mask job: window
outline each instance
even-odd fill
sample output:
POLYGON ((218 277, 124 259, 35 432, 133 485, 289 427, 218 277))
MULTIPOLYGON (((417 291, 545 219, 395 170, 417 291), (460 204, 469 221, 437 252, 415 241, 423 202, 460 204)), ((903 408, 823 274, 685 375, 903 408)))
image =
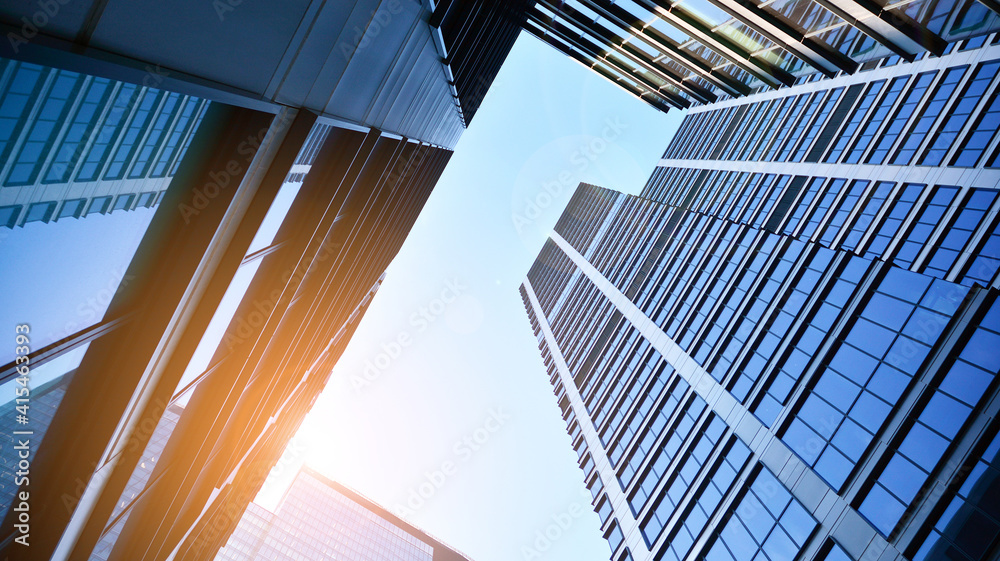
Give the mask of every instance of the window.
POLYGON ((887 89, 879 101, 872 114, 865 122, 851 148, 844 159, 844 163, 859 163, 863 155, 868 149, 899 96, 910 76, 901 76, 892 80, 887 89))
POLYGON ((891 148, 915 111, 934 78, 936 71, 918 74, 913 84, 907 92, 902 101, 875 144, 874 148, 865 161, 869 164, 882 164, 891 148))
POLYGON ((143 95, 132 117, 121 138, 119 145, 115 150, 104 175, 105 181, 124 178, 126 168, 138 148, 144 134, 153 116, 154 110, 159 104, 161 93, 155 90, 147 90, 143 95))
POLYGON ((867 187, 868 182, 863 180, 853 180, 847 193, 838 203, 838 208, 824 228, 823 234, 820 240, 824 245, 830 246, 839 235, 847 219, 867 187))
POLYGON ((67 182, 71 176, 84 148, 86 143, 95 129, 103 107, 112 89, 112 81, 102 78, 93 78, 90 83, 63 138, 59 147, 55 152, 52 162, 44 174, 43 183, 49 184, 67 182))
POLYGON ((0 207, 0 227, 12 228, 15 226, 22 207, 19 205, 14 205, 10 206, 4 206, 0 207))
POLYGON ((958 187, 943 187, 939 186, 925 206, 918 219, 909 232, 904 243, 900 247, 895 259, 897 266, 908 268, 915 260, 937 226, 959 191, 958 187))
POLYGON ((81 216, 86 206, 86 199, 74 199, 65 201, 58 213, 57 220, 70 217, 77 218, 81 216))
POLYGON ((15 63, 16 67, 8 87, 0 96, 0 160, 5 161, 27 116, 28 103, 37 97, 37 91, 41 86, 42 68, 33 64, 15 63))
POLYGON ((924 273, 945 278, 959 255, 965 248, 969 240, 996 199, 997 191, 992 189, 973 189, 949 226, 943 239, 935 243, 934 251, 925 266, 924 273))
POLYGON ((57 205, 57 203, 53 201, 51 202, 44 202, 31 204, 28 208, 28 210, 24 219, 24 223, 37 222, 41 222, 46 223, 50 221, 57 205))
POLYGON ((951 99, 968 66, 961 66, 948 69, 929 100, 903 140, 902 144, 891 161, 892 165, 909 165, 917 150, 931 130, 934 123, 944 112, 945 107, 951 99))
MULTIPOLYGON (((956 306, 948 307, 940 302, 940 296, 948 287, 923 275, 890 267, 825 368, 817 377, 815 385, 782 438, 790 447, 836 490, 840 489, 905 391, 941 335, 944 327, 957 310, 956 306)), ((961 301, 965 289, 958 287, 957 301, 961 301)))
POLYGON ((810 514, 788 491, 768 469, 760 468, 749 489, 736 507, 733 514, 725 524, 716 542, 712 546, 706 558, 711 561, 739 561, 752 559, 756 561, 780 561, 796 558, 818 524, 810 514))
POLYGON ((125 194, 123 195, 118 195, 115 200, 112 211, 125 210, 130 210, 132 201, 134 198, 134 194, 125 194))
POLYGON ((104 214, 109 211, 112 201, 112 196, 105 196, 103 197, 97 197, 92 199, 87 211, 87 215, 98 213, 99 214, 104 214))
POLYGON ((1000 60, 980 64, 957 100, 950 109, 945 119, 938 129, 933 139, 921 158, 919 165, 932 166, 940 165, 973 112, 1000 68, 1000 60))
POLYGON ((122 84, 114 95, 114 101, 96 134, 91 147, 81 163, 75 179, 77 181, 93 181, 99 178, 112 146, 119 135, 126 121, 140 90, 137 86, 130 84, 122 84))
MULTIPOLYGON (((873 523, 884 536, 890 534, 907 508, 911 505, 948 448, 986 392, 1000 368, 1000 356, 994 351, 1000 344, 1000 301, 996 301, 983 321, 960 351, 955 362, 925 403, 914 425, 909 429, 859 508, 860 512, 873 523)), ((950 291, 949 283, 938 281, 937 294, 930 303, 939 311, 953 314, 959 305, 954 300, 946 297, 950 291)), ((935 333, 940 332, 947 322, 947 316, 927 311, 921 329, 928 340, 936 337, 935 333)))
POLYGON ((70 100, 74 95, 82 79, 78 73, 59 71, 55 80, 40 102, 40 107, 28 126, 22 144, 5 182, 8 185, 28 185, 34 183, 47 154, 71 105, 70 100))
POLYGON ((139 195, 136 205, 136 208, 148 208, 153 206, 156 196, 156 192, 146 192, 139 195))
POLYGON ((823 127, 827 125, 827 119, 839 100, 844 88, 835 88, 830 94, 812 125, 804 135, 799 145, 798 149, 790 159, 790 161, 797 162, 803 161, 807 154, 813 141, 823 127))
POLYGON ((861 240, 876 215, 883 206, 887 198, 893 189, 895 183, 882 181, 876 184, 863 208, 861 212, 856 218, 848 234, 840 244, 843 249, 853 250, 857 250, 861 240))
POLYGON ((865 122, 864 118, 868 111, 874 103, 885 83, 884 79, 872 83, 868 86, 864 95, 839 136, 824 161, 828 163, 833 163, 839 160, 844 150, 852 137, 862 123, 865 122))
POLYGON ((981 158, 983 153, 1000 128, 1000 90, 994 92, 990 99, 966 137, 961 147, 951 161, 951 165, 965 167, 975 167, 981 158))
POLYGON ((988 561, 992 556, 990 547, 1000 535, 1000 515, 997 511, 996 493, 1000 485, 1000 435, 995 435, 956 494, 938 518, 915 556, 913 561, 931 561, 944 558, 963 559, 974 561, 988 561))
POLYGON ((158 148, 166 133, 167 128, 173 120, 181 96, 175 92, 166 95, 163 103, 154 119, 146 132, 146 139, 138 150, 128 178, 143 178, 147 173, 158 148))

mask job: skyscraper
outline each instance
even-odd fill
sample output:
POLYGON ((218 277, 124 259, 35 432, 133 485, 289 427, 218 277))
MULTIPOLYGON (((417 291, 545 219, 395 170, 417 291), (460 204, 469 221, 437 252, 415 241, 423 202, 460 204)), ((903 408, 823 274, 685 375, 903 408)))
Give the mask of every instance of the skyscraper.
POLYGON ((2 484, 0 554, 11 559, 211 559, 257 491, 330 374, 447 162, 462 131, 470 123, 519 31, 524 7, 521 2, 376 0, 283 2, 86 0, 79 2, 2 3, 0 14, 0 262, 23 264, 17 275, 5 275, 0 296, 0 322, 15 344, 0 349, 0 423, 11 432, 0 441, 6 466, 26 474, 2 484))
POLYGON ((853 0, 785 0, 754 2, 739 0, 540 0, 527 12, 526 30, 566 55, 583 64, 658 109, 687 108, 792 85, 813 74, 829 77, 870 69, 889 56, 908 61, 929 54, 941 56, 955 42, 993 32, 1000 28, 1000 7, 992 0, 869 2, 853 0))
POLYGON ((1000 336, 1000 165, 998 155, 1000 39, 992 34, 951 43, 942 56, 921 56, 909 64, 892 55, 853 75, 806 79, 799 85, 691 109, 639 197, 584 184, 578 188, 520 289, 558 401, 615 560, 866 560, 995 559, 1000 553, 998 384, 1000 336))
POLYGON ((468 561, 467 557, 457 552, 364 497, 304 466, 298 473, 274 513, 252 502, 224 547, 219 550, 216 561, 245 561, 295 559, 342 559, 346 561, 468 561))

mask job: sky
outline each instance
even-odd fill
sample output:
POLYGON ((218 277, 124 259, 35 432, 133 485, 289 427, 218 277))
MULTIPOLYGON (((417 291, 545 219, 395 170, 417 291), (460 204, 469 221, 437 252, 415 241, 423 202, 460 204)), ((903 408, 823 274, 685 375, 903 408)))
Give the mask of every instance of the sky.
POLYGON ((610 553, 595 513, 517 289, 579 181, 638 194, 682 119, 681 112, 661 113, 556 50, 522 33, 404 244, 323 393, 290 444, 258 501, 271 507, 303 463, 356 490, 477 561, 521 560, 606 560, 610 553))

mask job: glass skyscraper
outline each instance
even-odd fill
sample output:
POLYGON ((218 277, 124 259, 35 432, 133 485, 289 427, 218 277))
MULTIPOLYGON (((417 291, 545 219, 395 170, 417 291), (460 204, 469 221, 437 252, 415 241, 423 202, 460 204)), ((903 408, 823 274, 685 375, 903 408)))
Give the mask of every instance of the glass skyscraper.
POLYGON ((794 86, 691 108, 639 197, 584 184, 578 188, 520 290, 614 560, 991 560, 1000 555, 1000 398, 996 376, 1000 368, 1000 161, 999 36, 982 35, 948 44, 941 56, 923 55, 909 63, 890 55, 853 74, 807 77, 794 86))
POLYGON ((76 2, 0 2, 0 261, 5 266, 0 295, 0 323, 10 342, 0 350, 0 474, 0 558, 64 560, 212 559, 325 384, 412 226, 520 31, 525 2, 371 0, 256 4, 249 2, 83 0, 76 2))
POLYGON ((258 561, 310 559, 334 559, 348 561, 467 561, 467 558, 393 515, 378 505, 304 466, 298 473, 274 513, 252 502, 224 546, 219 551, 215 561, 258 561))
POLYGON ((743 0, 539 0, 528 12, 524 29, 571 58, 587 66, 645 102, 661 110, 696 107, 798 83, 812 75, 830 77, 870 70, 889 58, 911 61, 926 54, 944 55, 955 42, 983 36, 1000 28, 1000 7, 995 0, 876 0, 771 0, 750 2, 743 0))

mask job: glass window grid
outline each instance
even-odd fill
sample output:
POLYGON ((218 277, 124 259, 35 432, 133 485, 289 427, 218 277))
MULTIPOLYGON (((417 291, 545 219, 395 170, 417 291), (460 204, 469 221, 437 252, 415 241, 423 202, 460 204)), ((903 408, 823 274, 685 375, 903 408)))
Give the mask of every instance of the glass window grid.
POLYGON ((63 71, 56 71, 41 99, 36 102, 37 112, 32 115, 30 122, 25 124, 26 128, 17 154, 4 183, 9 186, 20 186, 33 184, 36 180, 44 161, 72 107, 71 101, 82 84, 83 78, 78 73, 63 71))
POLYGON ((808 212, 809 218, 798 235, 802 239, 808 239, 812 237, 839 195, 846 182, 844 179, 835 178, 830 180, 826 187, 821 190, 823 194, 816 206, 808 212))
POLYGON ((869 84, 857 103, 856 107, 827 154, 823 161, 827 163, 834 163, 839 160, 854 134, 865 121, 865 117, 882 90, 886 80, 879 80, 869 84))
POLYGON ((768 100, 749 104, 750 110, 748 111, 749 115, 744 120, 749 123, 745 126, 741 125, 737 130, 735 136, 730 141, 722 155, 719 159, 724 160, 733 160, 738 159, 738 155, 744 151, 747 144, 753 136, 753 133, 759 129, 763 120, 768 115, 769 104, 768 100))
POLYGON ((904 138, 891 161, 892 165, 909 165, 915 156, 918 149, 932 130, 934 124, 940 116, 949 114, 944 110, 946 106, 954 97, 954 93, 968 68, 968 64, 947 69, 927 102, 922 108, 904 138))
MULTIPOLYGON (((961 167, 975 167, 980 164, 983 154, 995 137, 1000 124, 1000 89, 995 89, 967 134, 952 159, 949 165, 961 167)), ((996 160, 991 161, 990 167, 996 167, 996 160)))
POLYGON ((845 88, 834 88, 830 93, 819 112, 806 132, 799 143, 798 148, 790 157, 787 161, 798 162, 803 161, 809 152, 816 137, 820 132, 828 123, 828 119, 831 113, 837 105, 845 88))
POLYGON ((741 161, 746 161, 749 155, 756 151, 762 142, 766 143, 767 137, 763 136, 765 130, 770 130, 778 119, 777 114, 779 109, 783 104, 784 100, 780 99, 766 100, 758 103, 761 107, 760 118, 749 128, 745 132, 742 140, 738 148, 733 153, 731 159, 741 161))
POLYGON ((907 268, 911 266, 940 224, 943 218, 959 192, 958 187, 942 186, 936 186, 929 199, 925 202, 918 218, 910 227, 903 241, 899 246, 893 258, 894 262, 900 267, 907 268))
POLYGON ((926 186, 922 184, 907 183, 903 185, 890 202, 890 210, 877 226, 876 234, 870 242, 864 254, 868 258, 881 258, 891 242, 900 232, 903 224, 926 186))
POLYGON ((774 161, 775 157, 784 143, 786 138, 794 123, 801 118, 811 94, 802 94, 796 97, 780 127, 776 131, 774 139, 766 152, 761 158, 762 161, 774 161))
POLYGON ((1000 479, 1000 435, 995 435, 980 457, 974 463, 970 472, 944 510, 931 519, 934 523, 914 556, 914 561, 929 561, 947 556, 964 561, 988 561, 990 554, 989 547, 1000 532, 1000 515, 997 511, 997 502, 990 499, 995 496, 1000 479), (975 532, 966 529, 975 528, 975 532))
MULTIPOLYGON (((731 332, 739 321, 741 309, 745 309, 749 312, 749 308, 742 308, 753 287, 758 284, 758 276, 771 258, 771 254, 779 240, 779 236, 760 230, 753 251, 748 254, 740 268, 740 274, 733 279, 733 284, 726 293, 725 298, 721 301, 722 305, 713 322, 722 329, 722 333, 731 332)), ((705 369, 720 383, 735 357, 726 355, 720 352, 726 340, 720 338, 717 345, 713 345, 716 354, 709 359, 709 366, 705 369)), ((709 343, 706 339, 702 344, 709 343)))
MULTIPOLYGON (((607 448, 608 452, 608 457, 614 468, 618 468, 622 456, 630 447, 639 431, 644 427, 649 419, 653 419, 650 428, 659 422, 659 417, 664 410, 673 412, 687 388, 687 383, 677 377, 673 376, 674 369, 667 364, 652 380, 647 390, 643 392, 638 406, 631 414, 627 424, 618 436, 614 436, 613 441, 607 448), (664 388, 669 388, 667 396, 660 401, 664 388), (659 403, 652 416, 648 416, 649 412, 659 403)), ((653 429, 647 428, 643 435, 643 441, 651 437, 647 434, 651 429, 658 432, 659 428, 653 429)), ((654 434, 651 438, 655 439, 658 434, 654 434)), ((663 422, 669 417, 668 413, 663 422)))
POLYGON ((788 118, 795 100, 791 97, 787 97, 775 102, 775 110, 773 116, 769 117, 769 123, 757 142, 756 140, 745 159, 751 161, 760 161, 764 160, 764 155, 777 138, 776 132, 783 122, 788 118))
POLYGON ((731 316, 732 310, 725 306, 717 306, 720 297, 727 292, 734 275, 741 265, 749 249, 756 239, 757 233, 749 229, 744 229, 739 232, 739 239, 729 248, 729 255, 724 264, 720 263, 723 271, 713 280, 708 292, 708 296, 704 298, 701 304, 701 310, 706 311, 706 315, 713 313, 708 310, 716 310, 711 320, 705 320, 705 326, 702 330, 708 329, 708 333, 699 339, 692 355, 699 364, 705 365, 707 358, 718 341, 726 324, 731 316))
POLYGON ((770 214, 783 192, 792 176, 780 175, 769 188, 770 191, 766 199, 757 210, 756 209, 753 215, 752 225, 756 228, 761 228, 770 214))
POLYGON ((782 147, 776 154, 773 159, 775 161, 787 161, 789 157, 793 152, 799 138, 808 125, 813 120, 820 105, 828 92, 823 91, 813 93, 809 102, 799 117, 782 142, 782 147))
MULTIPOLYGON (((667 243, 650 278, 652 282, 647 290, 654 295, 651 299, 641 304, 641 308, 648 314, 650 309, 661 303, 664 295, 669 289, 671 298, 676 290, 684 287, 677 287, 676 274, 680 267, 690 267, 692 262, 697 260, 712 243, 718 230, 718 225, 708 220, 702 220, 698 218, 695 228, 685 224, 682 230, 696 239, 688 244, 685 238, 674 236, 667 236, 667 243), (670 271, 665 270, 669 261, 671 266, 670 271)), ((688 213, 687 222, 696 214, 688 213)))
POLYGON ((985 287, 991 285, 1000 265, 1000 216, 992 216, 993 223, 991 232, 985 236, 978 246, 973 252, 974 258, 969 260, 965 266, 964 271, 959 280, 963 285, 970 286, 975 283, 985 287))
POLYGON ((776 174, 753 174, 752 180, 756 183, 752 191, 747 191, 747 199, 738 215, 734 221, 746 224, 750 222, 750 218, 753 214, 753 210, 756 209, 767 190, 774 180, 776 174))
POLYGON ((818 524, 805 508, 789 493, 768 469, 761 467, 723 527, 706 557, 707 561, 732 561, 753 559, 757 561, 776 561, 796 558, 818 524))
POLYGON ((595 427, 599 428, 601 440, 607 450, 612 441, 622 428, 625 420, 631 411, 633 405, 643 396, 640 407, 631 416, 631 421, 635 421, 637 416, 641 422, 673 372, 673 368, 657 354, 657 361, 649 368, 642 368, 634 378, 627 392, 620 392, 608 400, 608 407, 614 407, 605 414, 613 413, 606 423, 595 420, 595 427), (646 400, 647 393, 653 394, 646 400))
POLYGON ((873 143, 877 133, 882 127, 909 79, 909 75, 894 78, 881 96, 870 117, 865 120, 851 147, 845 154, 843 158, 843 163, 855 164, 862 161, 862 157, 873 143))
POLYGON ((87 91, 74 113, 74 117, 54 154, 51 162, 43 175, 42 183, 47 184, 67 182, 72 175, 86 145, 96 128, 113 89, 113 85, 110 80, 102 78, 88 79, 87 91))
POLYGON ((136 101, 140 96, 142 89, 132 84, 121 84, 113 95, 114 101, 107 113, 102 118, 102 123, 98 129, 85 156, 83 157, 75 176, 74 181, 93 181, 98 179, 107 161, 108 156, 123 130, 136 101))
POLYGON ((163 94, 156 90, 146 90, 131 116, 128 124, 124 130, 117 146, 113 152, 103 176, 105 180, 123 179, 128 165, 138 150, 141 142, 161 102, 163 94))
POLYGON ((843 196, 836 202, 836 209, 822 228, 822 234, 819 240, 822 244, 833 248, 833 242, 841 233, 843 227, 869 185, 869 182, 864 180, 853 180, 843 196))
POLYGON ((908 387, 933 347, 937 344, 944 326, 954 310, 944 314, 931 308, 940 306, 937 297, 943 285, 922 275, 890 266, 853 325, 849 328, 825 368, 814 376, 815 385, 805 398, 782 437, 788 446, 836 490, 840 489, 908 387), (928 321, 941 329, 928 331, 928 321))
POLYGON ((662 434, 674 434, 673 426, 679 423, 683 417, 684 410, 691 405, 693 394, 687 394, 691 386, 677 375, 671 380, 667 391, 659 399, 652 413, 638 420, 633 417, 633 421, 642 429, 628 440, 623 437, 632 431, 627 431, 619 441, 620 452, 614 447, 609 454, 609 458, 618 470, 618 476, 623 489, 630 486, 636 473, 647 459, 662 434), (618 464, 624 453, 628 452, 625 463, 618 464))
MULTIPOLYGON (((641 305, 641 309, 651 318, 656 316, 656 311, 668 304, 667 300, 675 300, 674 290, 676 283, 676 274, 680 267, 689 259, 693 245, 689 246, 683 243, 683 238, 676 236, 667 236, 667 243, 651 278, 651 284, 648 288, 650 295, 641 305)), ((711 221, 705 221, 702 225, 702 231, 697 234, 700 238, 699 247, 703 250, 718 242, 716 237, 717 225, 711 221)), ((682 226, 682 231, 692 231, 686 226, 682 226)), ((684 218, 686 222, 691 219, 690 215, 684 218)))
POLYGON ((33 64, 14 62, 11 72, 11 77, 0 97, 0 160, 6 162, 17 138, 21 133, 41 89, 45 83, 49 70, 33 64))
MULTIPOLYGON (((717 297, 721 292, 722 285, 717 284, 710 289, 711 282, 716 278, 715 274, 721 269, 723 255, 728 249, 728 243, 732 238, 738 228, 731 224, 726 224, 727 231, 724 237, 715 239, 712 247, 706 248, 705 257, 698 266, 697 275, 684 294, 684 314, 677 331, 685 347, 689 346, 690 338, 699 331, 707 318, 710 305, 708 301, 714 302, 717 297)), ((720 221, 715 221, 715 225, 724 224, 720 221)))
POLYGON ((763 282, 756 289, 745 312, 734 326, 725 349, 721 352, 721 357, 732 357, 734 367, 730 367, 722 376, 724 380, 728 379, 727 389, 739 401, 745 403, 764 372, 769 361, 794 319, 794 314, 782 313, 785 304, 791 299, 797 300, 795 291, 785 286, 806 245, 798 240, 791 240, 779 250, 779 256, 770 267, 763 282), (744 357, 737 365, 735 361, 743 351, 744 357), (752 334, 759 329, 758 337, 751 339, 752 334))
POLYGON ((637 449, 632 452, 620 476, 624 490, 629 490, 630 504, 634 514, 639 512, 649 495, 657 485, 676 455, 680 452, 691 436, 696 434, 696 428, 701 425, 702 414, 706 412, 706 403, 692 391, 681 399, 681 405, 673 410, 659 410, 654 424, 662 420, 664 424, 659 430, 650 430, 646 432, 637 449), (643 447, 648 443, 649 448, 643 447))
POLYGON ((657 309, 670 308, 684 287, 678 286, 677 276, 679 272, 686 266, 695 247, 695 241, 691 239, 697 235, 696 230, 691 226, 698 216, 693 213, 685 213, 683 220, 680 224, 680 228, 675 230, 681 235, 672 236, 666 251, 663 263, 663 271, 660 275, 661 286, 665 288, 665 296, 653 303, 657 309))
POLYGON ((875 217, 893 191, 895 183, 886 181, 878 181, 874 185, 867 194, 867 199, 861 208, 861 212, 854 216, 853 223, 849 225, 849 230, 839 244, 841 248, 859 253, 860 245, 866 232, 873 223, 875 217))
MULTIPOLYGON (((890 458, 861 503, 859 510, 883 535, 889 535, 927 483, 931 474, 944 458, 945 453, 967 423, 973 411, 984 398, 1000 367, 1000 361, 995 350, 1000 344, 1000 301, 995 301, 981 324, 960 349, 948 354, 957 354, 954 363, 920 405, 921 409, 912 425, 898 436, 890 458)), ((952 312, 967 292, 959 289, 956 294, 947 294, 948 286, 940 286, 940 292, 930 304, 941 311, 952 312)), ((931 320, 928 335, 944 329, 944 315, 936 321, 931 320)))
POLYGON ((651 370, 660 358, 659 353, 652 349, 646 339, 637 339, 634 348, 628 352, 632 357, 617 370, 611 370, 602 376, 600 385, 590 393, 585 404, 594 421, 595 426, 599 426, 604 418, 604 410, 602 406, 609 400, 613 400, 617 393, 621 391, 625 383, 634 375, 647 369, 651 370))
POLYGON ((914 114, 934 80, 938 71, 928 71, 917 75, 903 97, 892 116, 883 128, 872 149, 865 160, 866 164, 879 165, 884 162, 895 142, 914 114))
POLYGON ((782 353, 772 374, 766 379, 756 403, 751 406, 751 411, 768 427, 772 426, 788 401, 823 339, 813 336, 818 333, 829 333, 841 308, 829 304, 827 309, 834 313, 819 313, 823 303, 822 299, 813 299, 815 292, 822 294, 825 290, 823 282, 835 254, 829 249, 809 244, 806 251, 812 253, 806 259, 804 268, 800 269, 792 290, 781 304, 781 321, 776 321, 772 329, 775 336, 788 339, 788 346, 782 353), (806 319, 790 334, 788 330, 800 314, 806 319))
POLYGON ((183 157, 186 153, 194 136, 195 131, 197 131, 205 115, 210 102, 204 100, 199 106, 197 112, 197 116, 188 131, 180 148, 177 152, 177 156, 173 158, 173 162, 167 175, 175 176, 178 168, 183 160, 183 157))
MULTIPOLYGON (((665 547, 661 549, 665 561, 684 561, 694 543, 702 533, 709 529, 709 522, 725 498, 731 491, 740 474, 748 463, 751 453, 749 448, 734 436, 729 436, 728 448, 722 452, 714 462, 704 482, 695 493, 686 510, 669 536, 665 547)), ((650 529, 643 532, 647 542, 651 546, 660 537, 650 529)))
POLYGON ((689 312, 699 296, 702 288, 707 280, 706 276, 702 274, 704 266, 704 258, 708 253, 714 239, 714 235, 719 225, 717 221, 707 219, 702 221, 709 225, 709 231, 698 244, 692 243, 690 252, 685 256, 683 268, 681 273, 672 275, 670 280, 671 290, 670 299, 665 303, 674 309, 670 314, 671 320, 665 330, 670 331, 679 331, 682 325, 686 323, 689 312))
POLYGON ((685 496, 695 491, 694 485, 701 471, 714 452, 720 440, 727 429, 725 422, 710 412, 690 436, 684 450, 671 464, 675 464, 674 469, 668 469, 670 464, 662 464, 658 470, 656 460, 630 500, 630 506, 634 514, 642 512, 648 502, 653 505, 645 519, 640 524, 640 529, 647 543, 651 544, 663 530, 682 502, 685 496), (654 491, 660 486, 663 481, 663 487, 654 495, 654 491))
POLYGON ((822 177, 814 177, 809 182, 808 186, 802 190, 802 195, 799 200, 795 205, 790 217, 782 231, 783 235, 791 235, 798 227, 807 210, 813 202, 819 193, 822 186, 826 179, 822 177))
POLYGON ((955 143, 959 135, 984 96, 991 83, 1000 69, 1000 60, 995 60, 982 63, 978 65, 973 75, 966 84, 961 93, 949 109, 947 114, 937 129, 919 161, 919 165, 928 166, 940 166, 945 157, 955 143))
POLYGON ((167 93, 164 98, 162 105, 158 108, 157 113, 151 121, 151 125, 145 133, 146 137, 136 154, 131 163, 131 169, 128 173, 128 178, 135 179, 145 177, 158 154, 161 144, 167 137, 167 132, 171 125, 175 125, 174 120, 182 100, 181 96, 176 93, 167 93))
POLYGON ((997 199, 997 191, 993 189, 971 189, 960 206, 960 210, 954 215, 946 230, 944 237, 935 243, 933 251, 923 265, 924 273, 941 278, 945 278, 959 256, 965 249, 970 240, 989 210, 997 199))

